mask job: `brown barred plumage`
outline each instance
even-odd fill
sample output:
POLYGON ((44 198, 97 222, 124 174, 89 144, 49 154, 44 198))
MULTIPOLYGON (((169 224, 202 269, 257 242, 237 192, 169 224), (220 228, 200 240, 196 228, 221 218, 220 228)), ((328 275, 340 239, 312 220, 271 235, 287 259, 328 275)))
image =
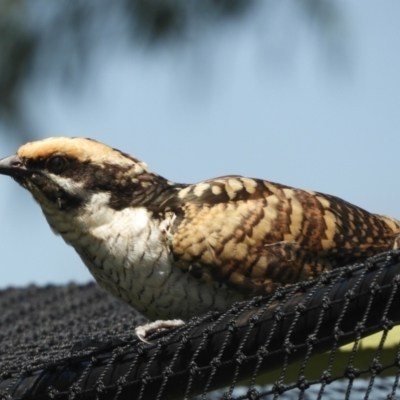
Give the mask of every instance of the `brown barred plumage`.
POLYGON ((296 189, 265 181, 240 177, 222 177, 185 188, 178 193, 181 203, 172 207, 171 211, 181 210, 179 222, 173 229, 172 250, 178 266, 206 282, 215 280, 225 282, 229 288, 250 294, 262 294, 284 284, 313 279, 323 271, 363 259, 396 246, 396 239, 400 231, 400 223, 394 219, 379 215, 371 214, 336 197, 314 192, 296 189))

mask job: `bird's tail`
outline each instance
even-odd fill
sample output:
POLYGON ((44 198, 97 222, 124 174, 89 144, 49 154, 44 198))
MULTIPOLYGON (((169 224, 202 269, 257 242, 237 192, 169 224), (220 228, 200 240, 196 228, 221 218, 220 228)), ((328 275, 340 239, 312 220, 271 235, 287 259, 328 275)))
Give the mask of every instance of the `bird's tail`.
POLYGON ((393 217, 385 215, 377 214, 377 215, 393 232, 393 240, 392 249, 395 249, 400 248, 400 221, 393 217))

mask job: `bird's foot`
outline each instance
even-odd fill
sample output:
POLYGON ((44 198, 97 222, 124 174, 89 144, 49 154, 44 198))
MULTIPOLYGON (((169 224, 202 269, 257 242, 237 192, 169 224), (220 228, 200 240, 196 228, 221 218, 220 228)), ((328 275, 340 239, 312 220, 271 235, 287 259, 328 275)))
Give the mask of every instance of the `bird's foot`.
POLYGON ((148 344, 154 344, 146 339, 146 335, 147 337, 150 332, 157 331, 164 330, 179 327, 185 324, 184 320, 176 319, 171 320, 158 320, 135 328, 135 332, 139 339, 144 342, 148 344))

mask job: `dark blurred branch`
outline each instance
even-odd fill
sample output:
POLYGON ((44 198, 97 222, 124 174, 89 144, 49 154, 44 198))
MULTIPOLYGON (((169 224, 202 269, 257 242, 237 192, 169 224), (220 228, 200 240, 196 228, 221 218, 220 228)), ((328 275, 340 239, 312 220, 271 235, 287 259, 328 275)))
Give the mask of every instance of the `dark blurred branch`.
POLYGON ((19 1, 5 1, 0 4, 0 116, 10 123, 16 116, 18 108, 18 93, 20 87, 28 77, 32 65, 33 59, 38 42, 36 36, 27 28, 26 19, 29 17, 24 12, 24 5, 19 1))
MULTIPOLYGON (((139 48, 146 46, 152 51, 173 43, 179 46, 190 41, 190 45, 196 45, 197 39, 209 32, 211 28, 220 27, 226 20, 237 24, 253 11, 253 17, 257 16, 257 10, 266 13, 265 21, 271 21, 282 3, 254 0, 123 0, 116 2, 101 0, 94 2, 61 0, 57 2, 46 0, 5 0, 0 3, 0 118, 7 124, 16 126, 21 135, 24 130, 24 112, 21 102, 21 96, 26 82, 38 75, 46 76, 55 71, 54 77, 59 77, 70 86, 84 77, 84 69, 98 45, 107 41, 117 44, 128 37, 133 46, 139 48)), ((296 12, 296 18, 317 27, 316 31, 318 36, 331 35, 332 26, 339 27, 340 15, 337 5, 331 0, 298 0, 285 3, 285 6, 300 7, 303 12, 296 12)), ((213 35, 219 35, 218 29, 213 29, 213 35)))

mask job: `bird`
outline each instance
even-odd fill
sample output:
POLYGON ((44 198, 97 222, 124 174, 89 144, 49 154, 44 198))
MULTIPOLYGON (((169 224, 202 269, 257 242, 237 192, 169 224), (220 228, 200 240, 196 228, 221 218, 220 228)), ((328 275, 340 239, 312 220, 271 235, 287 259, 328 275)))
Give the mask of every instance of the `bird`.
POLYGON ((264 180, 233 175, 219 177, 192 184, 174 183, 151 171, 146 164, 133 156, 92 139, 76 137, 54 137, 24 144, 15 154, 0 160, 0 174, 11 176, 15 181, 30 192, 41 208, 52 230, 74 248, 99 285, 114 296, 130 305, 153 322, 136 332, 143 341, 150 331, 183 325, 185 320, 213 311, 224 311, 236 302, 271 293, 280 287, 314 279, 322 273, 398 247, 400 232, 400 222, 392 217, 371 213, 337 197, 313 191, 299 189, 264 180))

